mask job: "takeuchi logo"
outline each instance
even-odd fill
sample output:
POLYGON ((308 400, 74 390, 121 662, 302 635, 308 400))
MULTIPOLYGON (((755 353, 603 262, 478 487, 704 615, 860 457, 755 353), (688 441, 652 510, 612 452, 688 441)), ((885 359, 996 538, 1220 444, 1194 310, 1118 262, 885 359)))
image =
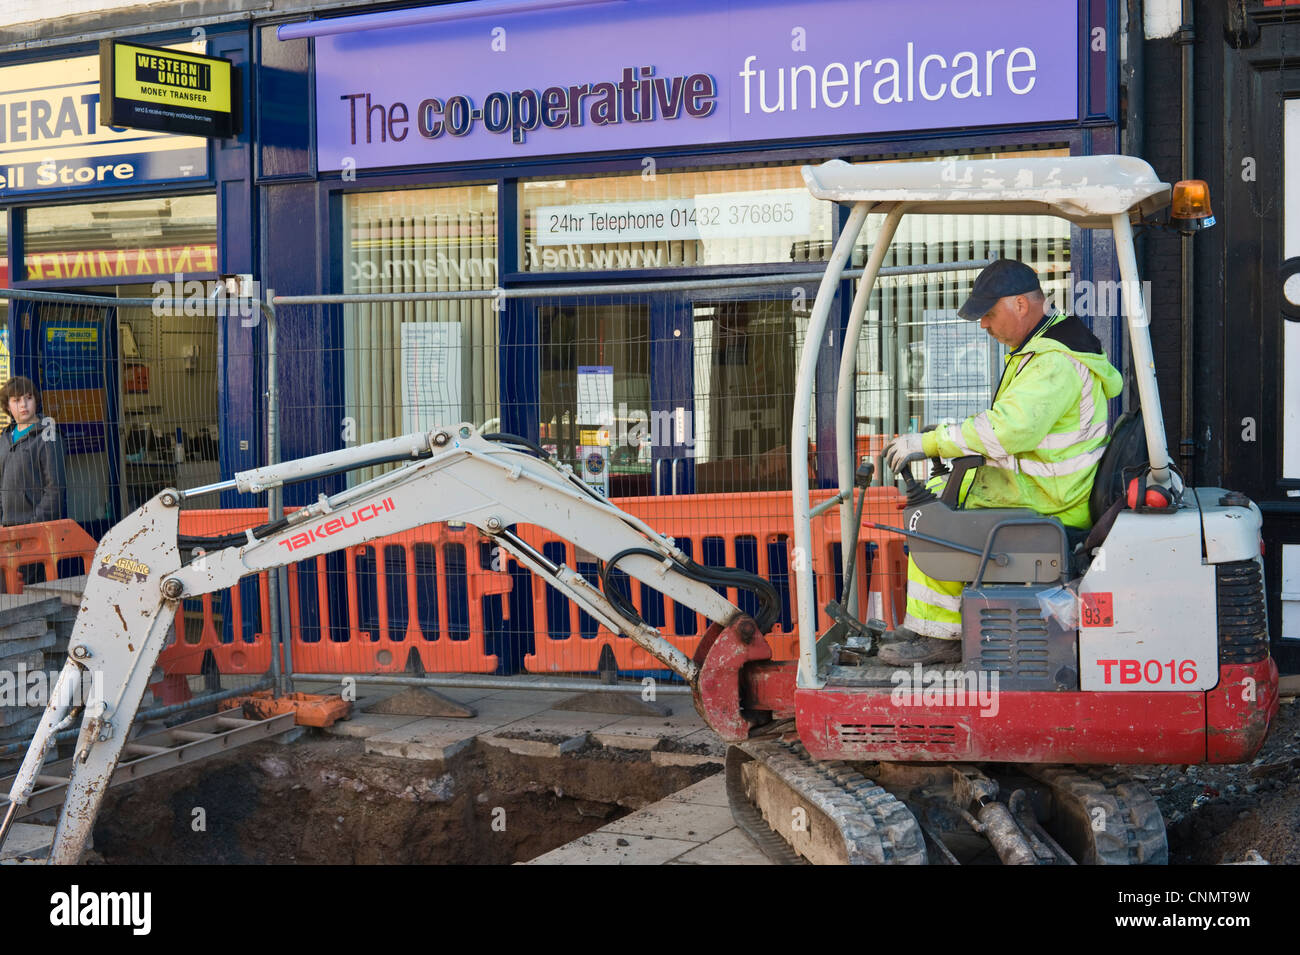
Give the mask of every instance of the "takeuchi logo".
POLYGON ((392 512, 397 509, 391 497, 376 503, 359 507, 344 516, 329 518, 279 543, 291 552, 314 542, 321 540, 364 522, 370 521, 386 512, 392 512))

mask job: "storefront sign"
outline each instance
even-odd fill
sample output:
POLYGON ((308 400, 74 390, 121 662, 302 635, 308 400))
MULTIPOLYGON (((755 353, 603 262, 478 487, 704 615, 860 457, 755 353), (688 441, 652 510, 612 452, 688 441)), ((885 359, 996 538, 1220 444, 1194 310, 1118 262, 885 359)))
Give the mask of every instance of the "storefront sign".
POLYGON ((31 281, 94 278, 129 278, 145 276, 217 272, 217 252, 215 244, 121 249, 67 250, 27 254, 25 257, 26 279, 31 281))
POLYGON ((99 122, 99 57, 89 56, 77 58, 0 67, 0 198, 26 193, 105 187, 139 183, 206 178, 208 174, 207 141, 202 139, 105 126, 99 122))
POLYGON ((223 138, 236 132, 235 113, 237 73, 231 60, 104 39, 100 45, 101 123, 164 132, 223 138))
POLYGON ((494 18, 470 20, 324 36, 316 38, 317 138, 320 168, 337 170, 556 154, 1060 121, 1078 118, 1078 0, 1042 0, 1029 12, 1009 0, 974 5, 961 0, 807 0, 796 5, 720 0, 628 0, 622 3, 494 18))
POLYGON ((637 242, 692 241, 709 239, 808 235, 811 227, 811 198, 807 190, 773 190, 764 192, 709 194, 688 198, 539 207, 536 213, 536 243, 541 246, 637 242))

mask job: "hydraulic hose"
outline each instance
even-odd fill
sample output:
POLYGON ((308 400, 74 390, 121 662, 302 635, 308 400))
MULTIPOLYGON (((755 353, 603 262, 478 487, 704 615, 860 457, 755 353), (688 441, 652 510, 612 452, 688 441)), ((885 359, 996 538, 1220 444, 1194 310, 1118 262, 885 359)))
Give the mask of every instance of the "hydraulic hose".
POLYGON ((634 554, 649 557, 657 561, 672 560, 674 569, 687 578, 711 587, 738 588, 755 594, 760 604, 755 620, 761 633, 768 633, 780 615, 780 597, 775 587, 761 576, 736 568, 705 567, 688 558, 682 560, 666 557, 661 553, 645 548, 629 548, 618 553, 605 563, 601 571, 602 593, 619 612, 638 623, 644 622, 637 610, 626 597, 610 584, 609 575, 621 559, 634 554))

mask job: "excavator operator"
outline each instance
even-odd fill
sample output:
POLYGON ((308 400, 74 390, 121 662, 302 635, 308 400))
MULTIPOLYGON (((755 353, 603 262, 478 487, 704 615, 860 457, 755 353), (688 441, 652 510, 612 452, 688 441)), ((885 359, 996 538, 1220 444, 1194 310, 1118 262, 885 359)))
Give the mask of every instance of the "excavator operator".
MULTIPOLYGON (((897 472, 908 455, 920 452, 945 459, 981 454, 987 462, 968 476, 964 504, 966 508, 1025 507, 1060 519, 1067 528, 1088 529, 1090 522, 1088 502, 1097 468, 1109 439, 1107 400, 1121 393, 1122 376, 1109 362, 1098 339, 1079 318, 1049 312, 1036 271, 1020 261, 1000 258, 979 272, 968 299, 957 312, 963 320, 974 321, 1009 350, 991 409, 922 434, 899 435, 885 449, 890 466, 897 472)), ((905 622, 879 650, 879 661, 894 666, 961 661, 961 583, 931 579, 909 558, 905 622)))

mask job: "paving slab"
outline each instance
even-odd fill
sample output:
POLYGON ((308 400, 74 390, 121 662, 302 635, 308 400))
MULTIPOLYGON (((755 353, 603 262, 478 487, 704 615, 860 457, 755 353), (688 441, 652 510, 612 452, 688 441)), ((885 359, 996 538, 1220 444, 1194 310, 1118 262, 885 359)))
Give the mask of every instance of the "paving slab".
POLYGON ((651 835, 657 838, 671 838, 702 844, 736 827, 730 809, 706 804, 681 801, 660 800, 660 801, 603 826, 601 832, 616 832, 628 835, 651 835))
POLYGON ((529 861, 528 865, 563 865, 567 864, 588 865, 658 865, 666 863, 692 849, 697 848, 698 844, 690 841, 632 836, 598 830, 529 861))
POLYGON ((480 699, 474 702, 473 707, 477 713, 475 720, 495 722, 501 725, 536 715, 550 710, 550 703, 525 698, 517 700, 504 696, 493 696, 480 699))
MULTIPOLYGON (((565 753, 580 749, 588 742, 586 733, 566 738, 558 742, 545 739, 525 739, 489 734, 477 736, 479 743, 505 749, 517 755, 550 758, 558 757, 565 753)), ((497 732, 506 732, 507 728, 497 732)))
POLYGON ((377 734, 366 739, 365 744, 366 753, 372 754, 430 761, 441 762, 451 758, 472 744, 477 736, 473 731, 457 733, 451 732, 436 733, 432 732, 404 735, 400 735, 408 732, 408 728, 400 728, 384 734, 377 734))
POLYGON ((725 789, 725 778, 723 773, 718 773, 690 786, 669 795, 666 800, 701 804, 715 806, 729 807, 729 802, 725 789))
POLYGON ((735 824, 726 800, 724 775, 719 773, 613 822, 590 834, 535 859, 527 864, 625 864, 766 865, 771 863, 735 824))
POLYGON ((614 715, 584 712, 580 713, 554 710, 547 710, 532 716, 525 717, 507 724, 510 731, 521 733, 531 733, 543 735, 564 735, 569 736, 593 733, 622 718, 614 715))
POLYGON ((480 699, 504 700, 521 704, 541 704, 548 709, 572 695, 561 691, 534 690, 525 688, 517 689, 506 688, 502 690, 487 690, 480 699))
POLYGON ((739 828, 732 828, 706 843, 690 850, 673 860, 669 864, 720 865, 774 865, 739 828))
POLYGON ((324 730, 327 734, 351 738, 366 738, 393 730, 417 721, 421 717, 362 713, 358 713, 346 720, 340 720, 324 730))
POLYGON ((660 743, 660 737, 610 733, 602 731, 591 733, 591 739, 603 746, 612 749, 647 751, 654 750, 660 743))
POLYGON ((0 860, 16 860, 21 858, 40 859, 47 858, 54 839, 55 826, 16 822, 12 826, 0 855, 0 860))
POLYGON ((433 718, 421 718, 397 728, 369 736, 366 740, 366 753, 415 759, 434 760, 448 759, 471 744, 478 735, 500 728, 505 722, 482 718, 459 720, 433 718))
POLYGON ((602 728, 602 732, 613 735, 679 739, 707 728, 702 720, 692 710, 666 717, 628 717, 621 719, 602 728))

